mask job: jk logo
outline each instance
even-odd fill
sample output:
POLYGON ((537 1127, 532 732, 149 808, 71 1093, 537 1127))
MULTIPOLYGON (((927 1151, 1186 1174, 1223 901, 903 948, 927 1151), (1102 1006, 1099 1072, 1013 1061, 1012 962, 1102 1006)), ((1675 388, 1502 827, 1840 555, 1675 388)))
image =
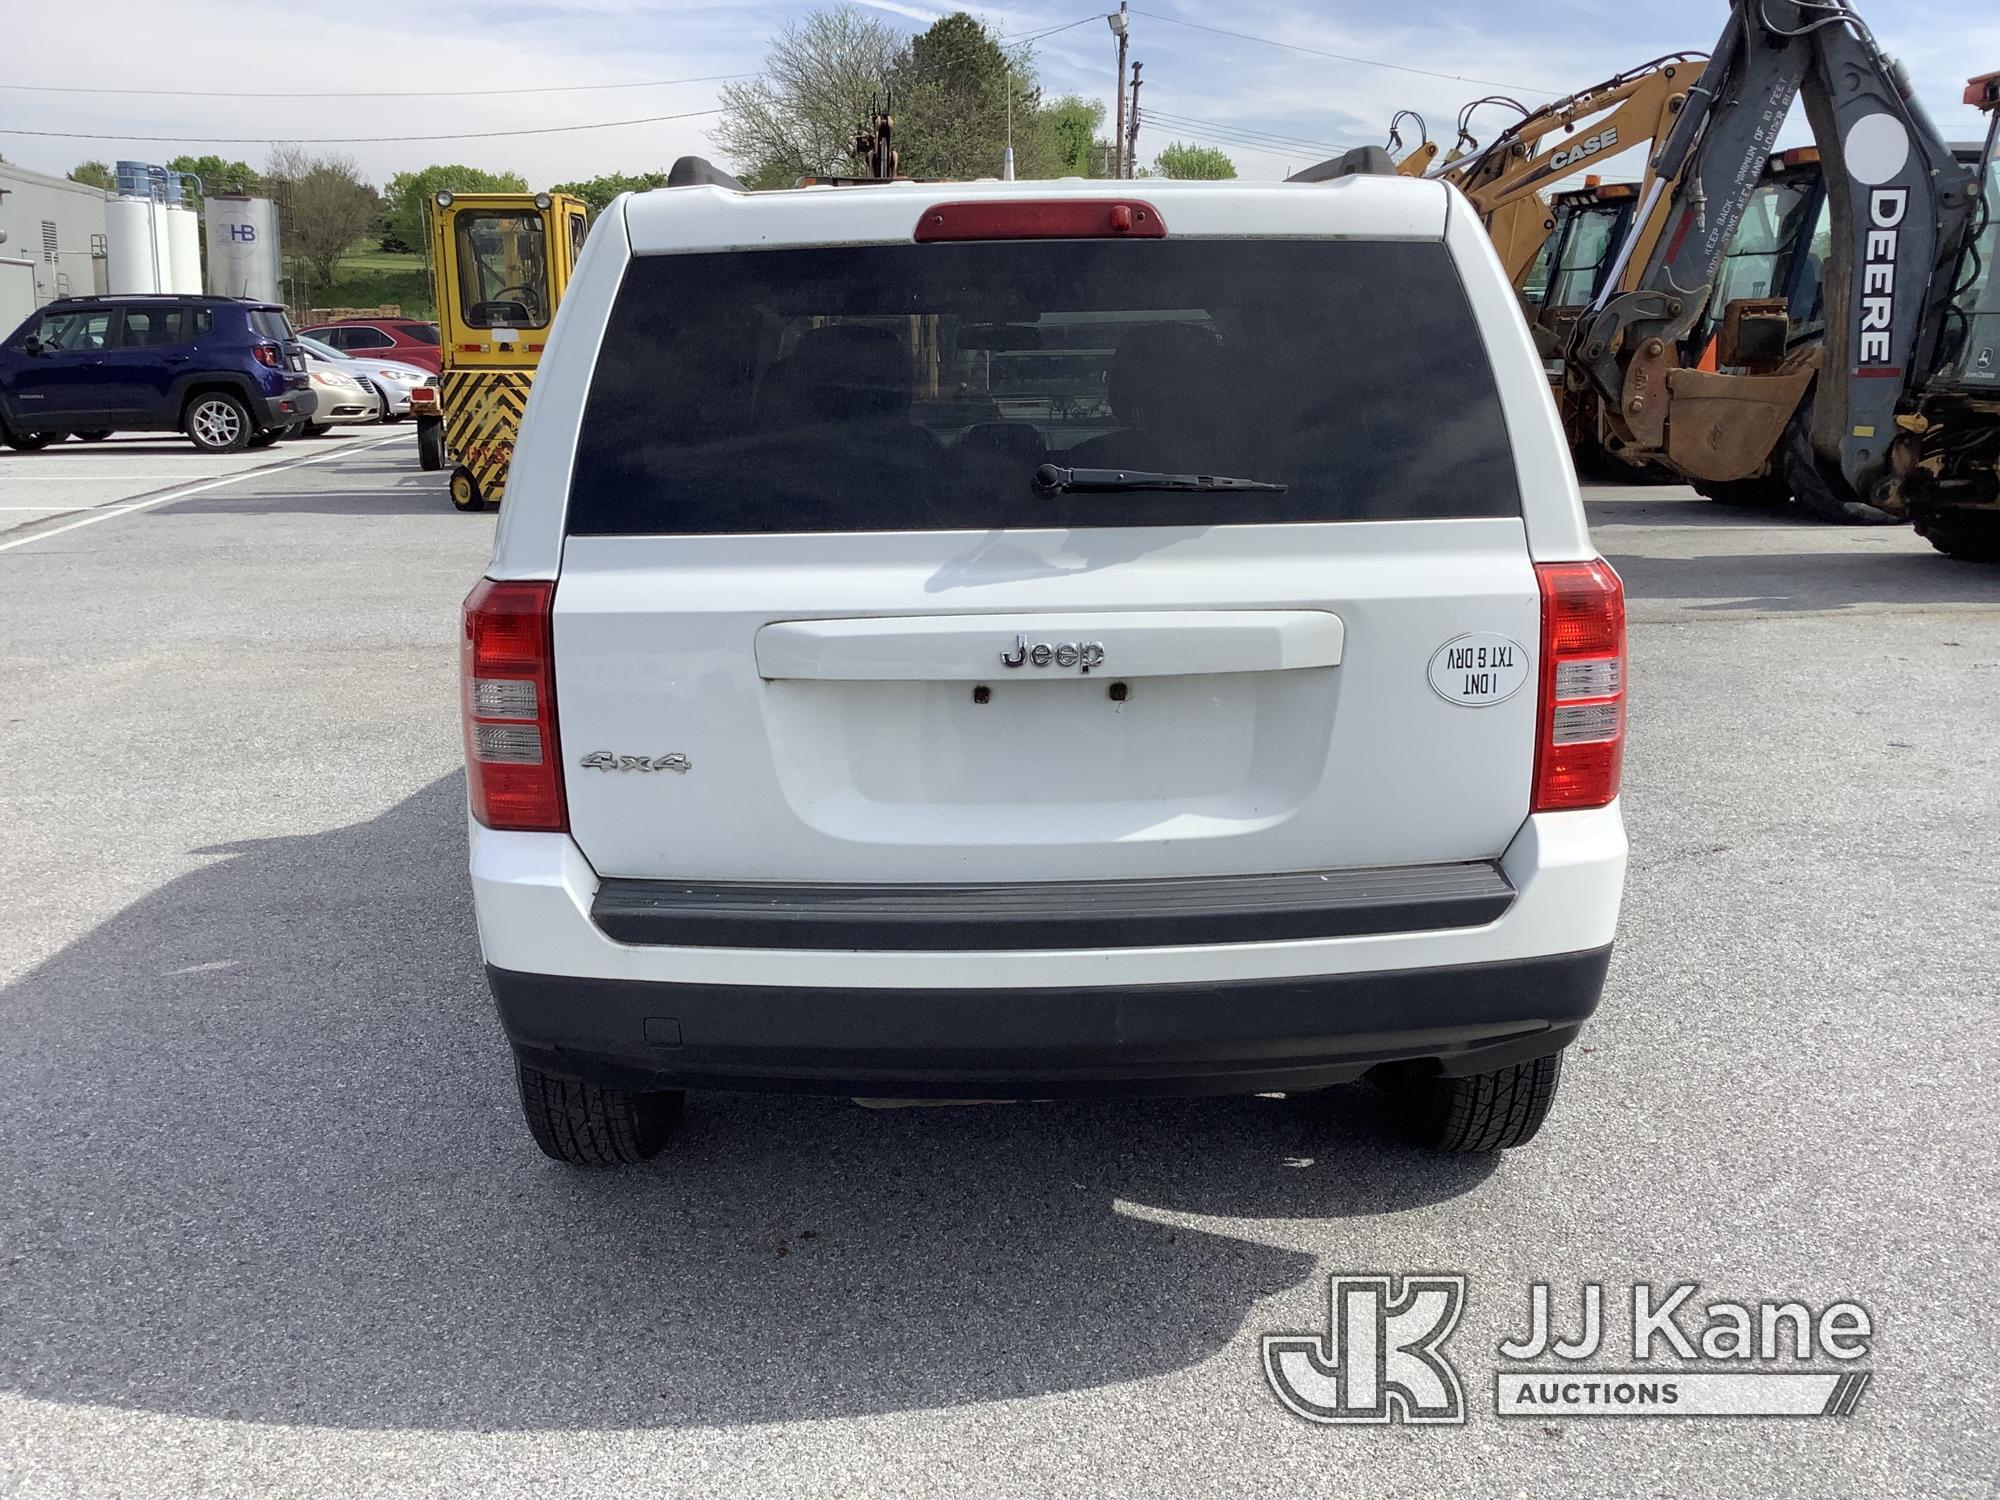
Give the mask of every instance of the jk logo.
POLYGON ((1262 1338, 1263 1370, 1278 1400, 1294 1414, 1312 1423, 1385 1423, 1462 1424, 1466 1421, 1465 1399, 1458 1372, 1440 1350, 1463 1311, 1466 1281, 1463 1276, 1407 1275, 1394 1297, 1389 1276, 1330 1276, 1327 1333, 1266 1335, 1262 1338))

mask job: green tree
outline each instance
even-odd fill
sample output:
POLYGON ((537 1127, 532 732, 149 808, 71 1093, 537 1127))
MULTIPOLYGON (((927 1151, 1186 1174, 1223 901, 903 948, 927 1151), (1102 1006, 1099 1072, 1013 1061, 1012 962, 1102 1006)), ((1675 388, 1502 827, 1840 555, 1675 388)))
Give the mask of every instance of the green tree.
POLYGON ((621 193, 646 191, 666 185, 668 171, 662 170, 636 174, 610 173, 590 179, 557 184, 551 191, 577 196, 585 201, 593 218, 621 193))
POLYGON ((1010 54, 980 22, 963 11, 944 17, 916 37, 897 58, 889 75, 901 172, 916 177, 965 178, 996 176, 1000 172, 1011 128, 1018 177, 1050 177, 1064 170, 1052 121, 1044 129, 1031 55, 1025 48, 1010 54))
POLYGON ((391 176, 382 195, 382 231, 385 244, 390 237, 422 255, 427 266, 429 262, 429 245, 425 231, 427 206, 438 191, 448 190, 456 193, 528 191, 526 179, 515 172, 494 172, 459 164, 441 164, 391 176))
POLYGON ((113 192, 116 187, 115 177, 110 167, 103 161, 92 159, 80 163, 67 174, 71 181, 113 192))
POLYGON ((264 190, 261 174, 242 160, 228 160, 216 155, 179 155, 165 164, 169 171, 180 174, 192 174, 201 180, 201 190, 197 191, 193 183, 182 180, 183 191, 188 200, 199 206, 204 194, 239 191, 257 194, 264 190))
POLYGON ((274 146, 264 180, 279 209, 282 244, 311 285, 323 287, 333 282, 340 260, 367 231, 378 213, 379 201, 375 190, 361 179, 353 159, 339 154, 315 157, 296 144, 274 146))
POLYGON ((1217 180, 1236 178, 1237 172, 1231 159, 1219 148, 1187 144, 1176 141, 1156 155, 1154 166, 1157 175, 1168 178, 1217 180))
POLYGON ((856 133, 865 127, 870 98, 879 98, 899 50, 898 36, 887 26, 849 5, 810 12, 801 20, 786 24, 769 45, 760 73, 753 80, 723 85, 718 95, 725 112, 710 135, 720 150, 751 186, 786 186, 802 175, 847 173, 855 169, 853 147, 856 133))
POLYGON ((1050 139, 1056 175, 1093 178, 1101 176, 1114 151, 1111 143, 1099 135, 1105 119, 1106 109, 1102 102, 1068 94, 1043 106, 1036 115, 1036 128, 1050 139))

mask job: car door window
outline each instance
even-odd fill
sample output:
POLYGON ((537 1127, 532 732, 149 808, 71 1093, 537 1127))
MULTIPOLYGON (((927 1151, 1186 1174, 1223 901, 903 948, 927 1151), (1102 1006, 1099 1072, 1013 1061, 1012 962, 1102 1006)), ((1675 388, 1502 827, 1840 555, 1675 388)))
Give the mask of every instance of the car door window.
POLYGON ((82 352, 102 350, 107 347, 114 316, 111 310, 72 310, 45 314, 35 334, 44 347, 67 352, 82 352))
POLYGON ((120 349, 145 349, 166 347, 186 342, 189 336, 187 310, 182 307, 126 308, 117 344, 120 349))
POLYGON ((344 349, 376 349, 392 347, 394 340, 380 330, 372 327, 354 327, 345 330, 346 338, 339 346, 344 349))

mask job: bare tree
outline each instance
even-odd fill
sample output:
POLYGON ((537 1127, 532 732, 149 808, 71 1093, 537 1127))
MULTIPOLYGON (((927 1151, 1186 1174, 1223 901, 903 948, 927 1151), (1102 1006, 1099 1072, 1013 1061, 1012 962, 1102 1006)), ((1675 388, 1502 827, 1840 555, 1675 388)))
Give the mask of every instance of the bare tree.
POLYGON ((870 96, 880 97, 902 43, 894 31, 849 5, 809 13, 803 20, 787 24, 770 46, 761 74, 754 80, 725 86, 719 93, 726 112, 711 136, 721 150, 757 186, 775 186, 806 174, 843 172, 851 168, 855 132, 865 127, 870 96))
POLYGON ((362 180, 353 158, 341 155, 314 157, 297 145, 274 145, 265 176, 280 211, 282 240, 288 252, 310 272, 315 285, 323 287, 334 281, 340 259, 370 231, 379 205, 375 190, 362 180))

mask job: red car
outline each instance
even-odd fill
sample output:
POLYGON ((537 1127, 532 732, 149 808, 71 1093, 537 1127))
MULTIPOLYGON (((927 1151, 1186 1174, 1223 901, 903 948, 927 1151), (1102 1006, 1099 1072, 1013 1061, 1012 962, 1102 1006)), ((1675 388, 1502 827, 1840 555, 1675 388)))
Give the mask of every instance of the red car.
POLYGON ((440 336, 436 323, 404 318, 353 318, 301 330, 303 334, 357 358, 380 358, 408 364, 438 373, 441 367, 440 336))

